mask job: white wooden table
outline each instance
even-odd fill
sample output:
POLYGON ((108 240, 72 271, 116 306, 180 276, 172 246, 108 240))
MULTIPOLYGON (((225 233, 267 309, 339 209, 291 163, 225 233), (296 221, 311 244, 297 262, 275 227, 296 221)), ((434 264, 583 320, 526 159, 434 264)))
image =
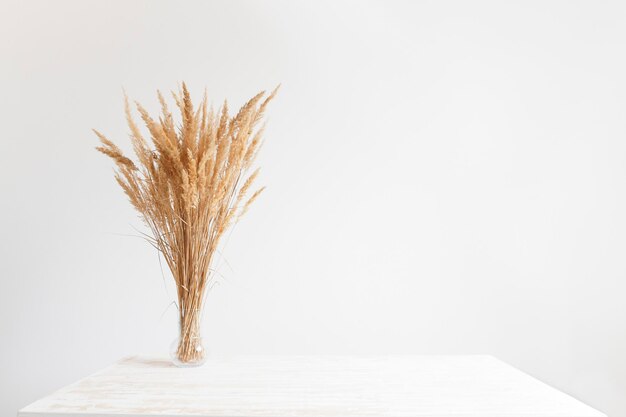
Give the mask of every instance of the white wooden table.
POLYGON ((490 356, 405 356, 363 357, 248 356, 211 358, 202 368, 175 368, 165 359, 137 357, 126 359, 60 390, 20 410, 20 417, 189 416, 226 417, 414 417, 424 416, 475 417, 599 417, 603 414, 490 356))

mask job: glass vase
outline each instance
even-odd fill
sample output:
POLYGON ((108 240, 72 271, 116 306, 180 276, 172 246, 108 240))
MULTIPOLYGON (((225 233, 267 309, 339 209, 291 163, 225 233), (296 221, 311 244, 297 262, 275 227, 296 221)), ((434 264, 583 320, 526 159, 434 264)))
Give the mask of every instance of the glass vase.
POLYGON ((178 336, 173 342, 170 348, 170 353, 173 363, 179 367, 195 367, 203 365, 207 358, 207 351, 203 343, 201 335, 201 325, 202 311, 198 309, 187 309, 179 313, 179 329, 178 336))

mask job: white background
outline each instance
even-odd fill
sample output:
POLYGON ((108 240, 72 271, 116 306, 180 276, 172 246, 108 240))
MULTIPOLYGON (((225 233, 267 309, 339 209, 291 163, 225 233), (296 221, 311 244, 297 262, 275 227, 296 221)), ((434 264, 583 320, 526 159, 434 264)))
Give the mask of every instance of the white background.
POLYGON ((143 226, 112 178, 112 163, 94 150, 93 126, 129 148, 122 103, 122 90, 156 111, 155 89, 171 90, 185 79, 198 100, 205 86, 216 105, 227 97, 235 108, 258 91, 283 83, 281 94, 271 108, 265 146, 259 158, 267 191, 234 231, 219 266, 223 282, 209 296, 203 331, 211 349, 218 353, 490 353, 613 416, 626 416, 626 133, 626 6, 617 2, 381 2, 282 2, 2 2, 0 13, 0 170, 2 234, 0 250, 0 414, 10 416, 29 402, 127 355, 142 352, 167 352, 176 328, 169 275, 162 276, 155 250, 135 235, 143 226))

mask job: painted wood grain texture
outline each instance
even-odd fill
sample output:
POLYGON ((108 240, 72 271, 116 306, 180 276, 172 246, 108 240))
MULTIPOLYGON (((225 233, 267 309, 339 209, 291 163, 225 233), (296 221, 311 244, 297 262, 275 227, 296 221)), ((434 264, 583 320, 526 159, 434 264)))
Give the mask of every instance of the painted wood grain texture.
POLYGON ((399 417, 438 416, 593 417, 599 417, 603 414, 490 356, 385 356, 381 357, 323 356, 247 356, 211 358, 203 367, 183 369, 172 366, 168 360, 142 357, 127 358, 20 410, 19 417, 138 416, 273 417, 399 417))

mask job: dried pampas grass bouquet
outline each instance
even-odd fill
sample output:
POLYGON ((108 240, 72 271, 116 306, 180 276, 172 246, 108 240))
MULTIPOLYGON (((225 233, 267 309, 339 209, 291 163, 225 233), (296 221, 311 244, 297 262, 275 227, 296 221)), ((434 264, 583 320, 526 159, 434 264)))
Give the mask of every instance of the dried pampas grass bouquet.
POLYGON ((262 92, 253 97, 234 116, 230 115, 226 102, 216 111, 209 107, 206 94, 198 106, 194 107, 187 86, 183 83, 179 91, 172 94, 181 117, 177 124, 162 94, 157 92, 162 112, 155 119, 137 102, 136 108, 148 132, 148 141, 134 120, 127 97, 125 111, 136 160, 124 155, 120 148, 98 131, 94 131, 102 143, 96 149, 111 158, 117 167, 115 178, 151 231, 146 237, 152 245, 160 251, 170 270, 176 285, 180 329, 179 337, 172 347, 173 362, 180 366, 197 366, 204 362, 206 353, 200 335, 200 322, 204 296, 213 279, 211 265, 216 249, 225 231, 241 217, 265 188, 253 189, 259 171, 253 165, 260 146, 263 130, 262 122, 267 106, 276 94, 277 89, 267 95, 262 92))

